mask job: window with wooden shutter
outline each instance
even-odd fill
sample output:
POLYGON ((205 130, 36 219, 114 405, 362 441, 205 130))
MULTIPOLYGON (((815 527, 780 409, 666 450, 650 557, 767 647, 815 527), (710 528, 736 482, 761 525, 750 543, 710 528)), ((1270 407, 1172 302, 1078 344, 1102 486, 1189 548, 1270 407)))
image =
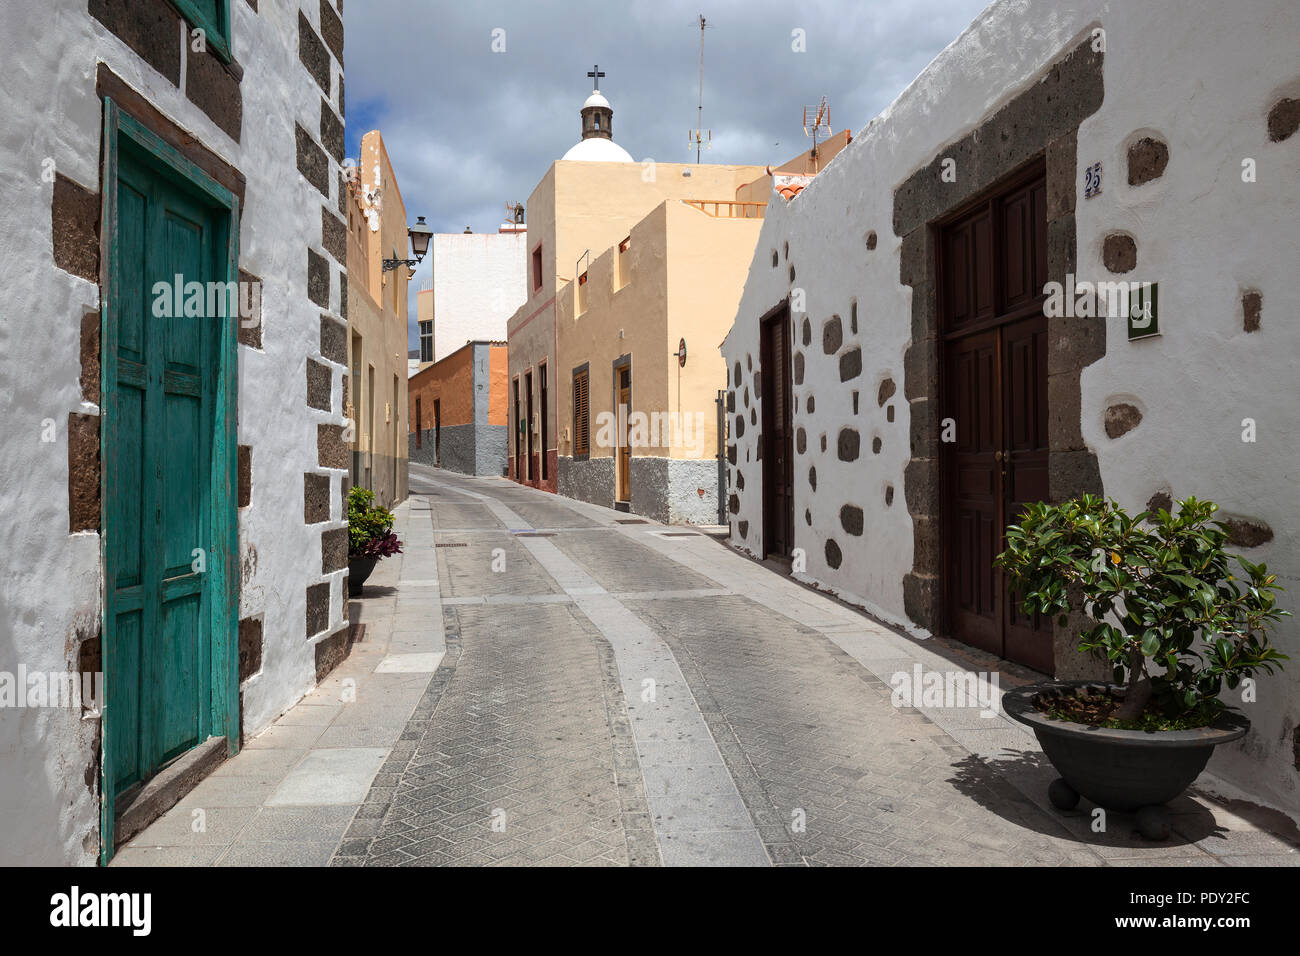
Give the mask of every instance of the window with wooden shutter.
POLYGON ((584 369, 574 374, 573 385, 574 410, 573 421, 573 455, 589 455, 589 371, 584 369))

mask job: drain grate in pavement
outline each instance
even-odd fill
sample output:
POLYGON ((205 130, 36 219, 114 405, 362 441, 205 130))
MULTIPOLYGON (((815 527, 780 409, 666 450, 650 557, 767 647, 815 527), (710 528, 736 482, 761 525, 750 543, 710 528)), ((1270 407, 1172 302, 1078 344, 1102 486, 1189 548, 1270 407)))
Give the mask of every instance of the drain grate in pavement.
POLYGON ((555 536, 553 532, 521 531, 514 533, 516 537, 543 538, 547 538, 555 536))
POLYGON ((468 543, 464 542, 454 543, 445 543, 436 543, 435 547, 439 548, 468 547, 468 543))
POLYGON ((647 524, 648 520, 636 518, 638 519, 616 519, 616 523, 627 525, 638 524, 647 524))
POLYGON ((663 532, 658 535, 661 537, 698 537, 699 535, 694 532, 663 532))

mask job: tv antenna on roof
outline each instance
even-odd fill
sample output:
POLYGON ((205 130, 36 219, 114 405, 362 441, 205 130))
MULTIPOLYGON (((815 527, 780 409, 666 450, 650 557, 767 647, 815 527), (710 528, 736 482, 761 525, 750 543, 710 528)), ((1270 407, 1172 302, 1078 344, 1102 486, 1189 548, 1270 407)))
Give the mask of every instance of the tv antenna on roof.
POLYGON ((813 138, 813 146, 810 154, 814 164, 814 172, 817 165, 817 141, 819 133, 827 137, 833 134, 830 124, 830 111, 826 96, 822 96, 820 102, 816 107, 806 105, 803 110, 803 127, 805 135, 813 138))
POLYGON ((688 148, 692 143, 696 149, 696 163, 700 162, 701 147, 706 148, 711 148, 711 130, 705 130, 702 126, 702 99, 704 31, 708 25, 705 16, 701 13, 698 17, 700 35, 699 97, 697 119, 697 128, 688 132, 688 148))
POLYGON ((523 204, 518 202, 506 202, 505 206, 512 218, 513 224, 523 224, 525 220, 525 208, 523 204))

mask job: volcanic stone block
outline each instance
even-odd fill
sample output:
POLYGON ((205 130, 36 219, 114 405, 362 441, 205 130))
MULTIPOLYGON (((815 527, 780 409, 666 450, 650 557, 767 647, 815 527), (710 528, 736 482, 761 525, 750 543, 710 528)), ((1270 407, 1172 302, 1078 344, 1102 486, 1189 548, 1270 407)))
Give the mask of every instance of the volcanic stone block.
POLYGON ((1132 186, 1144 184, 1163 175, 1169 159, 1169 150, 1165 143, 1150 137, 1143 137, 1129 147, 1127 156, 1128 170, 1128 184, 1132 186))
POLYGON ((845 532, 853 536, 862 536, 864 523, 863 509, 855 505, 845 504, 840 508, 840 522, 845 532))
POLYGON ((843 334, 842 321, 839 315, 834 315, 825 322, 823 328, 823 340, 822 345, 824 354, 833 355, 839 350, 843 343, 843 334))
POLYGON ((856 378, 862 372, 862 358, 861 349, 856 346, 840 355, 839 366, 840 381, 844 382, 856 378))
POLYGON ((1288 139, 1300 126, 1300 99, 1283 98, 1272 107, 1268 115, 1268 125, 1269 137, 1271 141, 1278 142, 1288 139))
POLYGON ((330 614, 330 582, 322 582, 306 587, 306 607, 305 624, 306 636, 310 638, 322 632, 328 627, 330 614))
POLYGON ((852 428, 842 428, 839 433, 837 441, 837 452, 839 460, 849 462, 856 460, 859 456, 860 450, 860 436, 857 430, 852 428))
POLYGON ((330 475, 321 473, 304 473, 304 524, 313 524, 329 520, 330 516, 330 475))
POLYGON ((1117 403, 1106 408, 1104 424, 1106 433, 1110 438, 1115 439, 1132 430, 1143 420, 1142 412, 1136 407, 1127 403, 1117 403))
POLYGON ((1136 267, 1136 243, 1132 237, 1122 234, 1113 234, 1106 236, 1103 245, 1103 263, 1110 272, 1119 274, 1128 273, 1136 267))

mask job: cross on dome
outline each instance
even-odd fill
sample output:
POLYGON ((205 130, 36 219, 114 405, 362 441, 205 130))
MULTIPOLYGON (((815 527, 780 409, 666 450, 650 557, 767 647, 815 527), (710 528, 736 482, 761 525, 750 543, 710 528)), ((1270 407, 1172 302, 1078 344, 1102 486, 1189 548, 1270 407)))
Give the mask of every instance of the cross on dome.
POLYGON ((585 74, 594 81, 595 87, 583 104, 580 113, 582 121, 582 140, 562 156, 563 160, 579 160, 597 162, 633 162, 632 157, 624 149, 613 142, 613 108, 599 88, 599 80, 607 74, 596 65, 585 74))

